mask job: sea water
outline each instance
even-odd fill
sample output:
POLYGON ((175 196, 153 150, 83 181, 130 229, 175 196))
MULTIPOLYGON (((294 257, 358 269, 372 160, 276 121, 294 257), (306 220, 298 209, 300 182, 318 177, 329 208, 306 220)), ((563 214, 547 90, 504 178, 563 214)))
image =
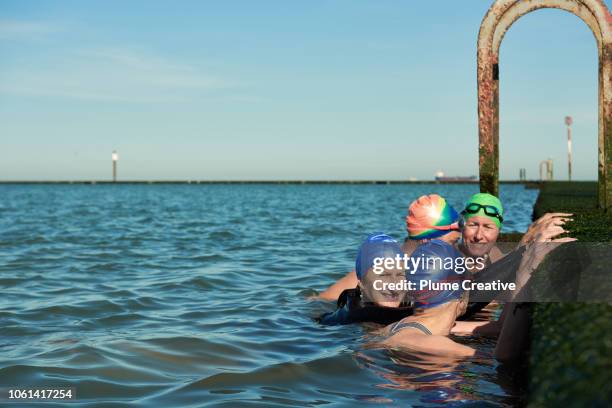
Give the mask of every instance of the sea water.
MULTIPOLYGON (((74 388, 77 399, 69 406, 220 406, 409 405, 472 404, 513 405, 518 392, 493 359, 448 361, 372 348, 367 325, 321 326, 313 318, 333 308, 333 304, 306 299, 352 269, 358 245, 368 232, 384 231, 401 240, 405 235, 405 217, 409 203, 423 193, 440 193, 458 210, 478 186, 472 185, 0 185, 0 388, 74 388)), ((502 185, 501 196, 506 208, 504 230, 521 232, 528 226, 537 192, 518 185, 502 185)), ((495 344, 488 339, 460 339, 490 354, 495 344)))

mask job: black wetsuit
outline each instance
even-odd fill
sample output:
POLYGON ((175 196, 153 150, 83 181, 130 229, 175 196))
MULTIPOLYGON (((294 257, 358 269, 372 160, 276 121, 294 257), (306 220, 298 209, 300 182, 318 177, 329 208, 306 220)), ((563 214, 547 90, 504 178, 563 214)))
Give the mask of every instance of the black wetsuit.
POLYGON ((400 320, 413 314, 413 308, 409 305, 403 304, 398 307, 388 307, 378 306, 373 303, 367 303, 362 301, 361 293, 359 287, 345 290, 339 295, 336 311, 325 313, 317 319, 320 323, 328 325, 339 325, 355 323, 373 322, 386 325, 400 320))

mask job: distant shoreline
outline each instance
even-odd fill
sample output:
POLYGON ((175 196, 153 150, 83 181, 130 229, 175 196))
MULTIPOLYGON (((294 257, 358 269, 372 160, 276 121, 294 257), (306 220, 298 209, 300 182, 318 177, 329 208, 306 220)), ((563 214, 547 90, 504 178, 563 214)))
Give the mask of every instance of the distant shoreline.
MULTIPOLYGON (((189 184, 193 185, 230 184, 295 184, 299 185, 310 184, 369 184, 378 185, 403 184, 478 184, 478 180, 445 181, 425 180, 410 181, 406 180, 124 180, 114 182, 110 180, 52 180, 48 181, 42 180, 15 180, 1 181, 0 179, 0 184, 73 184, 94 185, 99 184, 108 185, 119 184, 123 185, 128 184, 189 184)), ((509 180, 501 180, 500 184, 523 184, 535 187, 539 187, 540 181, 531 180, 527 181, 509 180)))

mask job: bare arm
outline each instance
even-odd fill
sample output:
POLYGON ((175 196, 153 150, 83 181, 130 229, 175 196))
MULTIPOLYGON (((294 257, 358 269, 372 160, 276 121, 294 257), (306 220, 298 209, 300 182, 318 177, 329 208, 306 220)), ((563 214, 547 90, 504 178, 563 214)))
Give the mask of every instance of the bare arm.
POLYGON ((355 270, 353 270, 340 279, 335 283, 328 288, 323 292, 319 294, 316 298, 325 300, 336 301, 342 292, 346 289, 353 289, 358 286, 358 281, 355 270))
POLYGON ((509 306, 504 305, 498 320, 490 321, 456 321, 454 326, 450 329, 452 334, 461 335, 480 335, 486 337, 496 337, 499 335, 504 324, 505 319, 508 313, 509 306))
POLYGON ((478 335, 488 337, 496 337, 500 333, 502 325, 501 321, 457 321, 455 325, 451 330, 451 334, 462 335, 478 335))
POLYGON ((495 358, 500 361, 507 362, 517 359, 526 348, 529 340, 528 335, 528 329, 530 326, 530 317, 529 308, 523 303, 507 303, 506 307, 509 311, 502 328, 495 350, 495 358))
MULTIPOLYGON (((495 351, 495 358, 503 362, 510 362, 518 358, 528 345, 529 338, 528 334, 530 326, 530 310, 527 303, 507 303, 504 310, 505 317, 500 335, 498 339, 495 351)), ((520 298, 524 291, 528 291, 528 284, 532 273, 542 261, 548 253, 563 243, 574 241, 576 239, 568 237, 553 239, 556 235, 565 232, 559 225, 552 224, 536 235, 533 242, 527 245, 527 249, 517 275, 517 288, 514 293, 515 299, 520 298), (543 245, 543 241, 549 244, 543 245)))

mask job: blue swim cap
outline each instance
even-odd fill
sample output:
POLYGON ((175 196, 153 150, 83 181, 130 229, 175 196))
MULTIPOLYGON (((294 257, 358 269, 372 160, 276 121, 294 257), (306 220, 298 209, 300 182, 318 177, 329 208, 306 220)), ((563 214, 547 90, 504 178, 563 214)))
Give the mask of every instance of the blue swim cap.
POLYGON ((358 280, 360 280, 365 276, 367 272, 373 265, 376 258, 395 258, 398 253, 402 258, 404 254, 400 246, 396 240, 382 232, 370 234, 361 245, 356 260, 355 268, 358 280))
POLYGON ((411 256, 413 258, 421 258, 418 265, 414 271, 407 272, 406 279, 413 284, 417 290, 409 291, 408 295, 415 303, 415 308, 429 308, 438 306, 450 301, 461 298, 463 292, 462 283, 464 276, 465 269, 461 270, 458 266, 464 266, 464 260, 462 256, 450 243, 435 239, 421 245, 415 249, 411 256), (458 289, 454 290, 440 290, 435 288, 431 289, 425 288, 421 290, 420 285, 421 280, 429 281, 433 284, 446 283, 454 283, 458 284, 458 289), (459 274, 456 270, 460 270, 459 274))

